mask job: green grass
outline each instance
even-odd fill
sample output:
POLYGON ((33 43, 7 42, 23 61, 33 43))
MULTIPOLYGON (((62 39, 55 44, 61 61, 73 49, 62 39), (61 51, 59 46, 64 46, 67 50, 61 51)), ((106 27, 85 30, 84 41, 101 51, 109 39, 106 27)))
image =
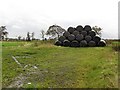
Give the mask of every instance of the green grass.
POLYGON ((91 47, 81 48, 61 47, 55 46, 49 41, 50 42, 45 41, 45 42, 41 41, 35 42, 37 41, 33 42, 4 42, 2 43, 3 47, 3 61, 2 59, 3 65, 3 71, 2 75, 3 83, 2 82, 3 87, 7 87, 11 85, 11 86, 16 87, 15 84, 17 81, 21 81, 23 85, 20 87, 29 88, 46 88, 50 87, 55 88, 117 88, 118 86, 118 66, 118 52, 114 51, 111 46, 103 47, 91 47), (24 67, 28 65, 26 68, 22 68, 13 60, 11 56, 15 56, 17 60, 21 63, 22 67, 24 67), (36 65, 37 69, 33 67, 36 65), (25 79, 21 80, 20 77, 25 79), (30 83, 32 84, 27 84, 30 83))
POLYGON ((20 42, 3 42, 2 45, 2 47, 15 46, 19 45, 20 42))
POLYGON ((117 42, 112 42, 112 48, 116 51, 120 51, 120 42, 115 41, 117 42))

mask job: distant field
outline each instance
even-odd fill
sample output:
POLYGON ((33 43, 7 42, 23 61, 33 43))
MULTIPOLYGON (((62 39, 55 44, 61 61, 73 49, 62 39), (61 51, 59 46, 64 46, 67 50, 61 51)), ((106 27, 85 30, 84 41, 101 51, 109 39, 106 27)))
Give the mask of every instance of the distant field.
POLYGON ((66 47, 54 46, 52 41, 44 41, 46 42, 40 41, 35 41, 33 42, 3 42, 2 45, 2 51, 3 49, 2 56, 2 65, 3 84, 2 82, 3 87, 13 87, 34 88, 63 88, 117 88, 118 86, 118 52, 112 49, 112 44, 107 45, 109 46, 103 47, 96 47, 76 48, 66 47), (20 64, 20 65, 16 63, 12 56, 16 58, 16 59, 20 64))

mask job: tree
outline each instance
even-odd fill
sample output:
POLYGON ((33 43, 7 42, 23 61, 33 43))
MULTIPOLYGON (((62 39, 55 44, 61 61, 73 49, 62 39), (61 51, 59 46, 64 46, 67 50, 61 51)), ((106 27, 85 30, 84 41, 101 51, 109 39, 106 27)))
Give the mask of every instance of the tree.
POLYGON ((8 32, 4 30, 8 30, 6 28, 6 26, 1 26, 0 29, 0 40, 7 40, 8 38, 7 34, 8 36, 8 32))
POLYGON ((31 41, 30 38, 30 34, 31 33, 27 32, 27 38, 26 39, 27 41, 31 41))
POLYGON ((8 32, 6 30, 4 33, 3 31, 4 38, 7 42, 8 39, 8 32))
POLYGON ((95 26, 91 28, 97 33, 97 34, 101 36, 101 30, 103 29, 97 26, 95 26))
POLYGON ((35 40, 34 36, 35 34, 33 31, 31 36, 32 38, 32 40, 35 40))
POLYGON ((45 31, 43 30, 41 30, 40 33, 42 40, 46 39, 45 38, 45 31))
POLYGON ((61 27, 57 25, 52 25, 52 27, 51 25, 47 31, 46 35, 53 35, 51 36, 56 37, 56 35, 59 39, 59 36, 63 34, 64 31, 65 33, 65 29, 64 29, 61 27))
POLYGON ((18 40, 21 40, 21 36, 18 36, 18 40))

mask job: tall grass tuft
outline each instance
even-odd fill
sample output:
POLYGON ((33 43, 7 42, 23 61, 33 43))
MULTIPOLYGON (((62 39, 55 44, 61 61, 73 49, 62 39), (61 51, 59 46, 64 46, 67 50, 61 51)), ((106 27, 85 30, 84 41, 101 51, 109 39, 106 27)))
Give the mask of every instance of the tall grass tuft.
POLYGON ((54 44, 55 40, 47 40, 45 41, 42 40, 38 41, 34 41, 33 46, 37 47, 37 46, 49 44, 54 44))

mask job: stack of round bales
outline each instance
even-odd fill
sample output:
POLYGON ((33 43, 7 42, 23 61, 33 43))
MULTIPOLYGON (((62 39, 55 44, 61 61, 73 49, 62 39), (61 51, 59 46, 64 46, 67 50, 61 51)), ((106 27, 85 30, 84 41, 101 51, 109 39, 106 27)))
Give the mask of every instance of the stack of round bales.
POLYGON ((106 42, 103 40, 101 40, 101 37, 99 35, 98 36, 94 30, 93 31, 90 25, 87 25, 84 27, 80 25, 79 24, 76 28, 72 27, 69 27, 63 34, 63 36, 60 36, 56 42, 55 41, 55 45, 59 46, 63 46, 76 47, 91 47, 100 46, 101 47, 106 46, 106 42))

